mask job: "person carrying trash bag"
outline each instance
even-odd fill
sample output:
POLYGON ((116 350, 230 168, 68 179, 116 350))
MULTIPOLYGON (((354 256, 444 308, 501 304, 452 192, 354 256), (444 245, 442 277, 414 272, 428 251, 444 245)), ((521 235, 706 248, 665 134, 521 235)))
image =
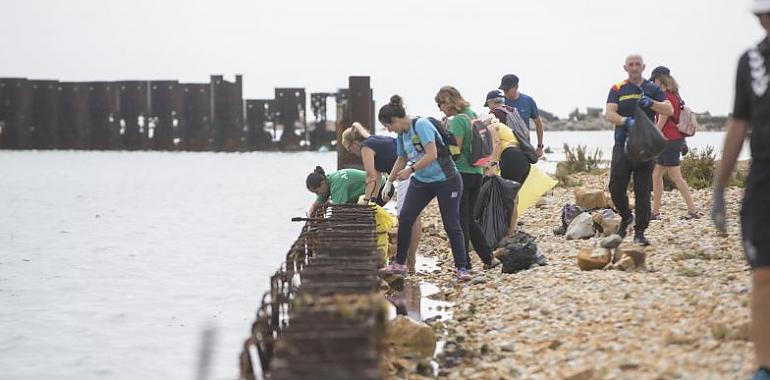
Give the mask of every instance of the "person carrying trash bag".
MULTIPOLYGON (((481 227, 473 215, 473 210, 478 198, 482 183, 483 164, 476 164, 471 162, 472 128, 472 122, 477 119, 477 115, 471 110, 470 105, 461 95, 457 89, 451 86, 445 86, 440 88, 435 97, 436 104, 448 119, 448 128, 453 134, 460 149, 459 157, 455 159, 455 164, 462 178, 463 184, 463 192, 460 204, 460 218, 465 240, 466 250, 470 253, 470 243, 483 263, 483 269, 492 269, 501 263, 492 256, 492 248, 488 245, 481 227)), ((468 254, 466 268, 471 269, 470 254, 468 254)))
POLYGON ((645 68, 644 61, 640 55, 635 54, 627 56, 623 67, 628 75, 627 79, 612 86, 609 92, 605 112, 606 119, 615 125, 614 144, 611 163, 609 188, 612 200, 622 220, 618 234, 625 238, 628 226, 635 220, 630 210, 627 192, 628 185, 633 174, 636 218, 634 241, 643 245, 650 245, 644 234, 649 224, 652 173, 656 152, 639 149, 644 141, 638 141, 633 144, 625 144, 631 132, 635 134, 633 138, 649 135, 648 126, 657 131, 652 121, 657 113, 668 116, 673 116, 673 107, 659 87, 642 76, 645 68), (644 116, 639 122, 646 128, 633 132, 639 116, 644 116))
POLYGON ((459 215, 459 207, 463 189, 462 179, 456 167, 441 131, 427 118, 418 117, 413 119, 407 115, 400 96, 394 94, 388 104, 381 107, 378 114, 378 120, 391 132, 398 133, 397 142, 398 157, 387 180, 410 180, 409 188, 399 218, 397 253, 395 261, 388 266, 379 270, 379 274, 405 274, 407 269, 405 265, 408 247, 412 238, 411 229, 416 218, 432 199, 437 198, 443 224, 449 240, 456 270, 456 278, 461 281, 467 281, 472 278, 466 267, 467 253, 459 215))
MULTIPOLYGON (((513 119, 511 116, 516 110, 504 104, 505 98, 502 90, 493 90, 487 93, 485 105, 500 123, 494 123, 490 126, 497 132, 494 156, 495 160, 489 165, 498 167, 503 178, 523 185, 531 172, 532 163, 537 161, 538 157, 536 151, 528 144, 529 151, 525 152, 525 147, 513 131, 514 126, 507 125, 506 122, 513 119)), ((512 213, 507 235, 512 235, 516 232, 518 220, 518 207, 514 207, 512 213)))
MULTIPOLYGON (((387 180, 381 188, 377 178, 390 173, 397 157, 396 139, 390 136, 378 135, 371 135, 359 122, 354 122, 351 126, 343 131, 341 138, 341 144, 349 152, 361 158, 367 178, 364 202, 374 199, 380 199, 386 204, 393 194, 393 183, 387 180)), ((410 273, 415 273, 416 254, 422 233, 422 224, 418 215, 412 229, 412 240, 410 244, 406 264, 410 273)), ((408 191, 409 180, 397 182, 396 189, 397 199, 396 206, 397 216, 403 207, 403 201, 408 191)))
POLYGON ((728 123, 723 145, 722 158, 714 177, 711 217, 720 235, 727 235, 728 217, 724 192, 729 182, 746 137, 750 136, 751 165, 746 179, 740 215, 740 228, 745 257, 751 269, 751 340, 753 341, 757 368, 752 380, 770 380, 770 150, 768 146, 770 142, 770 0, 753 0, 752 10, 765 32, 765 37, 740 57, 737 68, 733 111, 728 123))

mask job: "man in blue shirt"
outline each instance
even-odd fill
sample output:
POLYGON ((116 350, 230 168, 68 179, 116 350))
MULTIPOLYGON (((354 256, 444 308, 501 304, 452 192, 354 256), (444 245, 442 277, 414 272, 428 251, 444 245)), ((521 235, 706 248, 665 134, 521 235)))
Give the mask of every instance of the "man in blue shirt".
POLYGON ((650 198, 652 175, 654 160, 635 164, 628 160, 624 148, 629 129, 634 127, 633 116, 638 105, 654 121, 657 113, 669 116, 673 116, 673 106, 659 87, 642 76, 645 68, 644 61, 640 55, 629 55, 625 61, 624 68, 629 78, 612 86, 608 95, 605 115, 607 120, 615 125, 614 144, 610 172, 609 188, 612 200, 622 220, 618 234, 625 238, 627 228, 634 219, 630 210, 627 189, 632 176, 634 181, 635 207, 636 217, 634 241, 643 245, 650 245, 649 241, 645 238, 644 233, 649 224, 651 208, 650 198))
POLYGON ((503 91, 505 96, 505 105, 517 109, 522 118, 525 122, 529 130, 530 128, 530 118, 534 121, 538 141, 537 148, 537 155, 542 158, 543 152, 543 124, 539 115, 539 111, 535 100, 531 97, 518 91, 519 78, 513 74, 507 74, 502 77, 499 89, 503 91))

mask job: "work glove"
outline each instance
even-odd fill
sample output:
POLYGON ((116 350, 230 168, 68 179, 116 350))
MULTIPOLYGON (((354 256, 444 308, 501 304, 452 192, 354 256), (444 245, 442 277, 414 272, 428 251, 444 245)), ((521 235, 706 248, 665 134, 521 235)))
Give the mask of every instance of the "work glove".
POLYGON ((716 189, 713 191, 712 202, 711 218, 718 232, 722 235, 726 235, 726 214, 724 194, 724 190, 718 190, 716 189))
POLYGON ((634 125, 635 121, 633 117, 626 117, 623 124, 625 127, 630 128, 634 125))
POLYGON ((640 98, 639 103, 640 107, 647 109, 651 107, 653 103, 653 99, 645 95, 644 95, 640 98))
POLYGON ((384 185, 381 190, 381 197, 383 201, 383 203, 387 203, 391 198, 390 194, 392 190, 393 185, 391 181, 387 179, 384 185))

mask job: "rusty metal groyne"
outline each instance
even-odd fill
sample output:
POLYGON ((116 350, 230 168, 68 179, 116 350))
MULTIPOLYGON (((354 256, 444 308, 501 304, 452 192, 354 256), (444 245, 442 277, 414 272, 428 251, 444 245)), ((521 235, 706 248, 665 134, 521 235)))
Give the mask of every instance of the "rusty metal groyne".
POLYGON ((384 338, 387 315, 387 302, 379 293, 380 280, 377 274, 377 261, 374 211, 369 207, 356 205, 326 205, 312 218, 308 219, 299 236, 290 249, 282 266, 271 278, 270 290, 265 293, 240 358, 242 379, 258 379, 260 372, 265 379, 382 379, 381 360, 384 348, 384 338))
MULTIPOLYGON (((316 122, 311 125, 307 123, 307 95, 304 88, 275 88, 274 99, 244 99, 242 75, 236 75, 234 82, 226 81, 222 75, 211 75, 209 83, 182 83, 177 80, 140 80, 73 82, 19 78, 0 78, 0 149, 147 150, 217 151, 286 150, 311 149, 330 145, 340 132, 355 120, 372 130, 374 126, 372 92, 369 76, 350 76, 348 86, 333 92, 310 93, 310 106, 316 122), (336 100, 335 123, 331 123, 327 114, 327 98, 336 100)), ((356 159, 346 156, 344 163, 357 163, 356 159)))

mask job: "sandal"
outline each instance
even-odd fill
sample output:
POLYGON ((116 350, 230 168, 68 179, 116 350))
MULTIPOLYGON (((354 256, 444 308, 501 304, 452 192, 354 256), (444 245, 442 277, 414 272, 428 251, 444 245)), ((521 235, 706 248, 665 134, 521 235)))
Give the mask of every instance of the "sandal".
POLYGON ((689 212, 685 215, 680 218, 683 220, 689 220, 698 219, 702 216, 701 215, 699 211, 694 211, 696 212, 689 212))

